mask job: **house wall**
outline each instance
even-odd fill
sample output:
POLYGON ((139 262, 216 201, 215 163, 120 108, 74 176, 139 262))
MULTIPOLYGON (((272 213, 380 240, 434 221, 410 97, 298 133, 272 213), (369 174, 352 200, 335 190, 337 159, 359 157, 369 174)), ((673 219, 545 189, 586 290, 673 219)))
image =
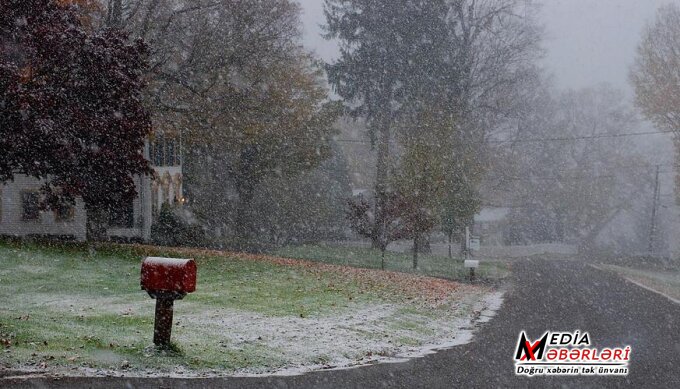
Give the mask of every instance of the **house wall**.
POLYGON ((504 239, 508 224, 507 217, 509 213, 509 209, 500 207, 484 207, 474 218, 474 225, 472 234, 480 237, 480 242, 482 246, 501 246, 505 244, 504 239))
POLYGON ((483 246, 502 246, 506 243, 504 242, 505 232, 505 223, 498 221, 496 222, 490 221, 488 222, 475 222, 475 225, 473 229, 473 234, 480 237, 480 244, 483 246))
POLYGON ((138 195, 133 201, 133 228, 127 228, 107 227, 107 236, 114 238, 135 239, 144 240, 144 235, 143 231, 145 226, 144 214, 142 213, 143 205, 142 186, 139 178, 135 178, 135 182, 138 195))
MULTIPOLYGON (((73 218, 68 221, 57 221, 54 211, 41 211, 39 220, 23 220, 23 212, 22 193, 26 191, 39 191, 43 181, 22 175, 16 175, 14 181, 0 185, 0 235, 21 237, 30 236, 54 236, 67 237, 83 242, 86 238, 86 223, 87 219, 84 202, 77 197, 73 218)), ((121 228, 109 227, 107 231, 108 237, 117 238, 148 240, 150 236, 151 214, 149 201, 150 197, 149 190, 150 186, 149 179, 142 179, 137 178, 136 183, 139 196, 133 200, 133 228, 121 228)))
POLYGON ((8 182, 0 186, 1 195, 0 200, 0 235, 15 236, 43 235, 64 236, 69 236, 77 240, 84 240, 86 236, 86 216, 84 204, 79 198, 76 202, 74 216, 71 221, 56 221, 55 213, 51 211, 45 211, 41 212, 39 220, 23 220, 22 192, 27 191, 39 190, 42 181, 18 174, 13 182, 8 182))
MULTIPOLYGON (((150 148, 152 146, 148 140, 145 144, 144 155, 151 161, 165 166, 154 166, 155 177, 135 177, 138 195, 133 201, 133 224, 131 228, 108 227, 107 231, 108 237, 149 241, 153 219, 164 203, 183 204, 183 178, 181 160, 181 139, 174 139, 175 146, 168 150, 165 143, 153 145, 154 150, 163 150, 162 154, 154 153, 155 159, 151 158, 150 148)), ((16 175, 14 181, 0 184, 0 235, 23 237, 32 235, 70 237, 81 242, 86 239, 86 211, 82 199, 77 198, 73 219, 68 221, 57 221, 54 212, 50 211, 41 212, 40 220, 23 220, 22 191, 38 191, 43 184, 40 180, 22 175, 16 175)), ((163 137, 164 142, 171 138, 163 137)))

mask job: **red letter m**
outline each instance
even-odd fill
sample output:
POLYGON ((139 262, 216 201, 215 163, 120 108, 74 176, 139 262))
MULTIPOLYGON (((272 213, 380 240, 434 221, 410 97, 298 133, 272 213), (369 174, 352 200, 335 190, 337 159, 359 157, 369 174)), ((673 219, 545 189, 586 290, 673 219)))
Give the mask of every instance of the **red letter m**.
POLYGON ((529 360, 533 360, 533 361, 542 359, 545 349, 547 341, 548 336, 548 332, 545 333, 542 338, 536 341, 532 344, 528 341, 524 332, 522 332, 520 338, 518 345, 517 352, 515 358, 517 360, 525 360, 528 356, 529 360))

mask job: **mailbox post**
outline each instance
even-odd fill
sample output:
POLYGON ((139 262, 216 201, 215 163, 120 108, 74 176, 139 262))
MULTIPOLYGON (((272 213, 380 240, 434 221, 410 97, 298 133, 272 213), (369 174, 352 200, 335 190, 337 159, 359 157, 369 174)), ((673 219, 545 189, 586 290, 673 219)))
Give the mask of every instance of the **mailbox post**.
POLYGON ((174 301, 183 299, 187 293, 195 292, 196 284, 197 265, 193 259, 177 259, 153 257, 146 257, 142 263, 141 274, 141 288, 156 300, 154 331, 153 341, 156 346, 167 347, 170 343, 173 319, 173 309, 174 301))
POLYGON ((465 259, 464 264, 465 267, 470 269, 470 279, 473 280, 475 279, 475 269, 479 267, 479 261, 477 260, 466 260, 465 259))

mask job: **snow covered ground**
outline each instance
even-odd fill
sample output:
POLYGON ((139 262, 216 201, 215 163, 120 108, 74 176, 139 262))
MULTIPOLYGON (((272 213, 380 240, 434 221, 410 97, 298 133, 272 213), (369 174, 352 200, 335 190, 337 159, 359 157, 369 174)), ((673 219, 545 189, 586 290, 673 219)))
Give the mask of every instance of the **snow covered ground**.
POLYGON ((0 308, 0 338, 6 347, 0 355, 0 367, 13 370, 62 375, 189 376, 297 374, 318 369, 346 368, 368 364, 403 360, 470 341, 477 326, 489 319, 502 302, 502 292, 490 285, 473 285, 401 273, 352 268, 278 258, 224 255, 212 252, 210 257, 199 258, 199 290, 176 304, 173 337, 177 350, 173 352, 158 352, 151 347, 154 301, 139 290, 137 252, 104 253, 94 260, 84 260, 79 252, 56 252, 35 248, 0 247, 4 260, 0 265, 0 297, 10 303, 0 308))

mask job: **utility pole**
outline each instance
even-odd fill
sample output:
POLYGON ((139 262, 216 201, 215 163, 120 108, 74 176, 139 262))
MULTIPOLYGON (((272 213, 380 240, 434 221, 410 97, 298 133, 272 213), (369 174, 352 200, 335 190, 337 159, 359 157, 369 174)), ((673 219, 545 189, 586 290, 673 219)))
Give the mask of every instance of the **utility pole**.
POLYGON ((466 261, 469 260, 470 244, 470 228, 466 226, 465 229, 465 259, 466 261))
POLYGON ((654 194, 652 212, 650 229, 649 240, 649 244, 648 251, 652 254, 654 247, 654 242, 656 231, 656 215, 657 211, 660 188, 659 183, 660 165, 656 165, 656 172, 655 179, 654 194))

